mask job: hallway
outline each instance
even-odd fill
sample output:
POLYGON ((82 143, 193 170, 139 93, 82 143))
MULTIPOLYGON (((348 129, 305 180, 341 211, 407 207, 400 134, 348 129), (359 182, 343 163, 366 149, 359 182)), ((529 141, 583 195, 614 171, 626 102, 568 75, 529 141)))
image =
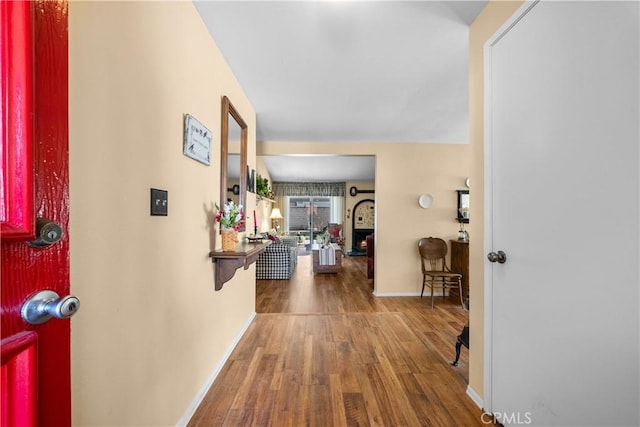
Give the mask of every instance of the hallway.
POLYGON ((366 279, 366 257, 344 257, 342 271, 336 275, 314 275, 311 271, 311 256, 301 256, 292 280, 261 280, 257 282, 256 305, 257 316, 233 352, 188 426, 306 426, 378 425, 383 426, 482 426, 481 412, 466 394, 468 375, 468 351, 463 349, 459 367, 451 366, 456 336, 467 321, 468 313, 457 305, 454 298, 444 300, 438 297, 434 310, 428 309, 428 298, 410 297, 375 298, 371 293, 371 281, 366 279))

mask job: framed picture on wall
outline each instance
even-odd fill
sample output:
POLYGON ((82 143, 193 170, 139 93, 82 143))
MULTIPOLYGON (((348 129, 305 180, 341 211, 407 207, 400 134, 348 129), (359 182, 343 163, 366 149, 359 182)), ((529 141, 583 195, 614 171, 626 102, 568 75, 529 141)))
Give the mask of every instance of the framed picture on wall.
POLYGON ((185 114, 184 119, 184 130, 183 153, 184 155, 208 166, 210 165, 212 134, 207 128, 194 117, 189 114, 185 114))

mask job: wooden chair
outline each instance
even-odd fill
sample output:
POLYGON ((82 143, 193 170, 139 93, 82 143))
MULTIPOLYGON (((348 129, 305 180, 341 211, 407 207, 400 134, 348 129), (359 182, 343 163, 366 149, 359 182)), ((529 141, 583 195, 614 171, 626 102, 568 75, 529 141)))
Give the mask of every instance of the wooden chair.
POLYGON ((442 287, 444 298, 446 295, 446 289, 457 287, 461 305, 464 309, 464 304, 462 294, 462 275, 450 271, 446 264, 447 246, 446 242, 439 238, 430 237, 420 239, 418 243, 418 248, 421 258, 421 264, 423 276, 423 284, 421 294, 422 299, 425 286, 431 287, 431 306, 434 307, 434 286, 442 287))

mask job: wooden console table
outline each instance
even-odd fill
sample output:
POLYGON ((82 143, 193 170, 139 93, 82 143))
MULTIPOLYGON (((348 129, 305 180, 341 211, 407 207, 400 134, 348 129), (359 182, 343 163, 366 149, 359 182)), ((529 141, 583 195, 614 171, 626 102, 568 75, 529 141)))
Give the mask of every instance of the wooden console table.
POLYGON ((232 278, 239 267, 243 266, 245 270, 248 269, 249 265, 255 262, 260 254, 265 251, 266 248, 272 241, 267 241, 262 243, 249 243, 243 242, 238 244, 235 251, 229 251, 215 250, 210 252, 209 255, 215 265, 215 291, 222 290, 222 285, 232 278))

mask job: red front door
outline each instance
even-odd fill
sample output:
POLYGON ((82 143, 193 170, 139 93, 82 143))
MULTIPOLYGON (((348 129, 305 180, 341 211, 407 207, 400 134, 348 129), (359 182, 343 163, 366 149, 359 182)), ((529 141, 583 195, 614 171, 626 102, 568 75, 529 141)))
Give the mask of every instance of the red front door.
POLYGON ((31 325, 21 318, 21 307, 30 296, 42 290, 51 290, 62 296, 69 295, 69 236, 67 232, 69 215, 68 142, 68 62, 67 1, 28 1, 0 0, 0 42, 2 81, 2 138, 1 163, 2 171, 0 209, 2 241, 0 246, 1 280, 0 284, 2 375, 0 382, 2 389, 0 420, 3 426, 39 425, 44 426, 69 426, 71 422, 70 387, 70 320, 52 319, 40 325, 31 325), (61 226, 63 239, 49 246, 34 247, 28 243, 35 240, 36 218, 46 218, 61 226))

